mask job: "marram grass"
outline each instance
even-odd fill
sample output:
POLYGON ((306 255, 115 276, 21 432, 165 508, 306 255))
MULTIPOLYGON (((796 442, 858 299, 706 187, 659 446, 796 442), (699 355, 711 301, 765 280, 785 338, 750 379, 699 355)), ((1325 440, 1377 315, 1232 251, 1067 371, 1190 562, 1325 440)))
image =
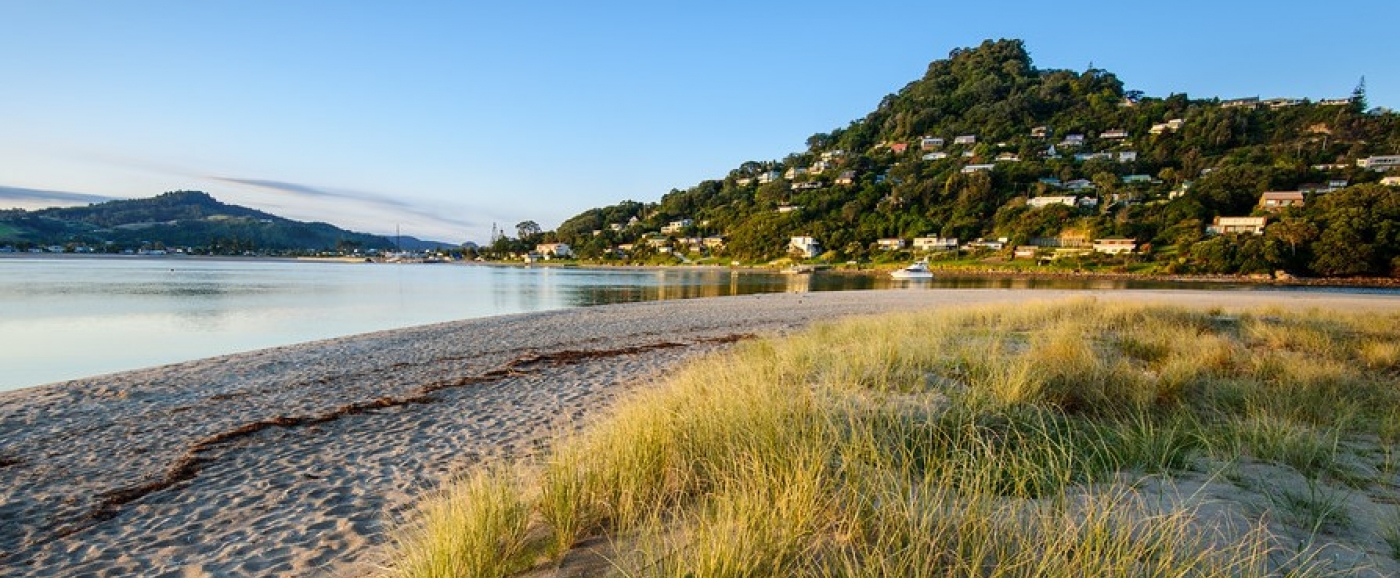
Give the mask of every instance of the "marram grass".
MULTIPOLYGON (((1121 480, 1184 471, 1205 458, 1229 462, 1242 456, 1294 470, 1313 481, 1346 473, 1343 439, 1369 435, 1394 456, 1400 399, 1400 317, 1327 313, 1231 312, 1073 301, 1063 303, 908 314, 824 323, 796 336, 750 342, 690 365, 660 387, 640 392, 583 432, 560 437, 522 485, 498 467, 481 472, 438 499, 429 499, 399 539, 394 573, 401 576, 503 576, 557 560, 583 539, 603 537, 612 545, 610 560, 618 576, 709 577, 812 576, 1197 576, 1318 575, 1321 570, 1285 548, 1264 528, 1202 527, 1194 509, 1145 500, 1121 480)), ((1278 492, 1278 510, 1317 530, 1346 523, 1343 501, 1278 492)), ((1398 544, 1394 522, 1384 542, 1398 544)))

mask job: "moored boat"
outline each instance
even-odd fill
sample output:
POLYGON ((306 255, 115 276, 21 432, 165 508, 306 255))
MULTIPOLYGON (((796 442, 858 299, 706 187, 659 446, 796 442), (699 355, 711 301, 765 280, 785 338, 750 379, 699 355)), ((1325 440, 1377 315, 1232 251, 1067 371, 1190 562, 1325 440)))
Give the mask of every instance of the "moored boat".
POLYGON ((907 267, 890 272, 891 278, 898 279, 930 279, 934 276, 929 269, 926 261, 921 260, 907 267))

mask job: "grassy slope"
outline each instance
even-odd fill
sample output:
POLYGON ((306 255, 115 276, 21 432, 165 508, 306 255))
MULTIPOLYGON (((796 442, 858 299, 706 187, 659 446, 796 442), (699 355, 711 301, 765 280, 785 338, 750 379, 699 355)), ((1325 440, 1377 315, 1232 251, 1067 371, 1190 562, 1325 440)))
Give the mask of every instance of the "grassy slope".
POLYGON ((558 442, 542 463, 489 468, 423 504, 419 520, 401 530, 395 572, 404 576, 505 575, 555 563, 582 540, 604 535, 619 573, 642 576, 1081 576, 1386 574, 1400 568, 1397 441, 1400 436, 1400 319, 1313 313, 1199 311, 1078 301, 1051 305, 923 313, 826 324, 797 336, 744 344, 732 352, 694 364, 663 387, 640 393, 590 430, 558 442))

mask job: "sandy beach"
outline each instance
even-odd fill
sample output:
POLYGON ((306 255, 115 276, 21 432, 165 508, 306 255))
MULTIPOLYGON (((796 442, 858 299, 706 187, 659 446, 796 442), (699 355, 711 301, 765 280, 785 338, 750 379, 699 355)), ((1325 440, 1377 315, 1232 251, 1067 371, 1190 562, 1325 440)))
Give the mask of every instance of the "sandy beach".
POLYGON ((1053 300, 1074 297, 1230 308, 1264 306, 1400 311, 1400 299, 1391 296, 1300 291, 1204 291, 896 290, 890 291, 772 294, 607 306, 471 320, 327 340, 0 393, 0 575, 11 576, 362 576, 375 574, 384 561, 385 526, 423 494, 455 473, 492 456, 528 456, 551 431, 578 426, 617 396, 658 379, 687 358, 721 349, 738 340, 790 331, 822 319, 924 308, 1053 300))

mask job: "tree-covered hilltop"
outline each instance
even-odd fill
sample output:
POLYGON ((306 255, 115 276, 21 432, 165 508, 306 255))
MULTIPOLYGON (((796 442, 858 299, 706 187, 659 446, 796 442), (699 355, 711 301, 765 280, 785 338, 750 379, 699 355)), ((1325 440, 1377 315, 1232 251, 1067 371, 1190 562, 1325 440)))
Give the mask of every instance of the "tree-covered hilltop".
POLYGON ((393 242, 385 237, 347 231, 326 223, 299 222, 241 206, 222 203, 206 193, 195 191, 174 191, 151 198, 113 201, 80 207, 56 208, 31 211, 18 210, 0 211, 0 244, 20 247, 57 245, 106 252, 159 248, 192 248, 199 252, 219 254, 266 253, 287 253, 381 249, 394 248, 393 242))
POLYGON ((810 136, 807 149, 780 160, 745 162, 722 177, 668 193, 655 203, 628 202, 586 211, 564 222, 556 231, 497 242, 496 249, 521 249, 539 241, 568 242, 582 259, 644 259, 661 251, 759 263, 787 255, 791 236, 812 236, 822 245, 827 262, 886 257, 878 240, 925 237, 1006 239, 1005 248, 988 256, 1010 258, 1014 246, 1037 244, 1043 256, 1087 240, 1115 237, 1134 238, 1140 251, 1113 259, 1142 263, 1133 269, 1183 273, 1257 273, 1281 270, 1303 275, 1400 275, 1400 189, 1377 184, 1386 174, 1357 165, 1372 156, 1400 154, 1400 116, 1388 111, 1366 111, 1364 81, 1349 97, 1316 102, 1300 99, 1192 100, 1182 93, 1158 98, 1127 90, 1114 73, 1094 68, 1081 72, 1037 69, 1021 41, 1002 40, 953 51, 947 59, 932 62, 924 76, 883 99, 873 112, 845 127, 810 136), (1211 234, 1216 217, 1266 216, 1263 234, 1211 234), (1261 194, 1267 191, 1302 191, 1304 203, 1261 210, 1261 194))

